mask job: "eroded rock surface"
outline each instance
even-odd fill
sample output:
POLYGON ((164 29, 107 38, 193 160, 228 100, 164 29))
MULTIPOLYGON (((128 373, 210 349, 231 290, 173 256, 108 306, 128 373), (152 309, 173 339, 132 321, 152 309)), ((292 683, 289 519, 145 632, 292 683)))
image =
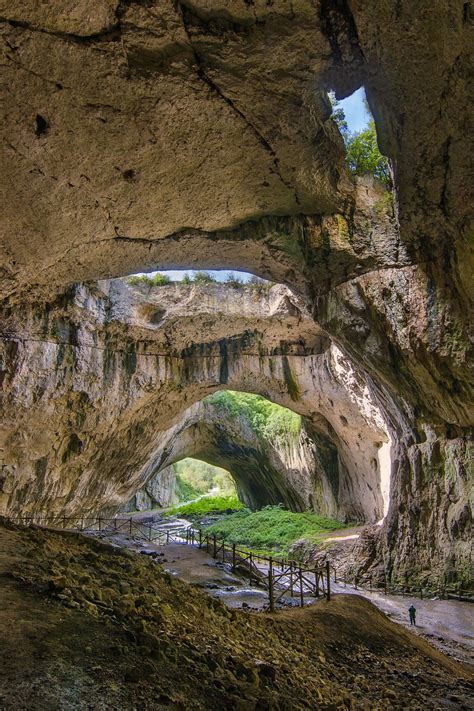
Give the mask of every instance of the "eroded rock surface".
MULTIPOLYGON (((16 432, 4 475, 4 493, 23 504, 37 496, 38 508, 51 498, 39 485, 51 461, 71 457, 70 476, 87 499, 85 484, 102 459, 86 463, 84 442, 60 434, 80 426, 112 462, 120 447, 136 443, 149 426, 135 413, 124 418, 122 428, 105 433, 107 417, 88 418, 94 388, 117 414, 134 407, 155 417, 152 392, 160 381, 162 395, 180 386, 184 404, 191 404, 223 381, 288 401, 283 364, 275 378, 250 337, 231 327, 225 354, 202 338, 188 355, 150 360, 120 329, 106 345, 91 318, 93 352, 70 346, 81 329, 66 310, 59 344, 24 346, 9 333, 33 339, 50 305, 66 285, 154 268, 239 267, 292 286, 304 296, 319 333, 335 342, 381 408, 393 441, 392 504, 386 528, 387 566, 412 571, 434 566, 455 577, 470 566, 471 483, 469 465, 473 415, 472 349, 469 334, 473 264, 470 186, 469 70, 472 49, 473 15, 470 3, 384 0, 376 3, 311 1, 270 3, 208 0, 116 4, 83 0, 73 6, 68 2, 20 5, 1 3, 2 69, 9 96, 2 121, 5 155, 1 173, 4 193, 1 295, 18 308, 16 325, 6 316, 3 372, 7 390, 7 430, 16 432), (378 187, 349 181, 344 165, 343 144, 331 116, 326 89, 344 97, 364 84, 374 114, 381 150, 393 160, 395 191, 393 210, 378 187), (8 412, 30 410, 35 427, 10 430, 8 412), (41 305, 34 316, 19 307, 26 299, 41 305), (236 353, 245 353, 246 367, 236 365, 236 353), (40 362, 28 375, 29 357, 40 362), (46 403, 54 389, 55 411, 46 403), (16 394, 29 389, 27 404, 16 394)), ((122 471, 109 485, 96 468, 102 498, 112 497, 129 476, 122 471)), ((56 483, 54 497, 66 507, 71 486, 56 483)), ((159 414, 171 424, 179 417, 176 410, 163 403, 159 414)), ((302 354, 287 356, 287 344, 279 354, 296 372, 302 354)), ((130 472, 143 464, 131 456, 130 472)), ((143 447, 151 455, 151 438, 143 447)))
POLYGON ((251 505, 284 502, 294 509, 310 506, 322 511, 376 521, 383 514, 378 453, 388 434, 367 387, 348 362, 314 324, 300 299, 284 287, 230 289, 224 286, 170 286, 157 288, 151 295, 120 280, 72 290, 44 311, 27 310, 20 321, 16 312, 10 315, 11 345, 4 349, 7 396, 2 430, 3 462, 2 506, 4 512, 75 514, 121 506, 160 469, 185 457, 203 454, 229 465, 251 505), (245 423, 226 423, 222 413, 198 403, 207 395, 221 389, 236 389, 260 394, 303 415, 307 424, 300 440, 288 448, 271 445, 265 458, 256 437, 245 423), (252 446, 256 455, 246 471, 242 458, 249 457, 252 446), (241 448, 239 467, 235 451, 223 451, 232 445, 241 448), (219 429, 224 439, 219 447, 219 429))

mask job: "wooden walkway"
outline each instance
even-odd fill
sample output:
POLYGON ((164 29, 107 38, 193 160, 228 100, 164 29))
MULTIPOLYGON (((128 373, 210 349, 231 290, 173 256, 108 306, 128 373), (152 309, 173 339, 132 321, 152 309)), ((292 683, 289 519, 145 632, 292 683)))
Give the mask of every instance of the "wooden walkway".
POLYGON ((470 588, 449 589, 444 581, 440 580, 439 589, 435 591, 410 587, 407 578, 389 586, 387 576, 383 574, 374 585, 370 574, 362 584, 357 576, 341 577, 336 568, 327 561, 323 565, 305 566, 299 562, 270 556, 264 556, 218 539, 193 525, 174 527, 157 524, 153 519, 147 520, 125 517, 106 518, 98 517, 46 517, 27 516, 10 520, 23 525, 36 525, 50 528, 82 531, 86 533, 99 533, 103 536, 118 534, 123 534, 158 545, 177 543, 205 548, 210 555, 230 565, 232 570, 248 578, 250 585, 266 586, 269 597, 269 609, 274 611, 276 602, 285 596, 296 597, 302 607, 306 602, 322 597, 329 600, 331 596, 331 581, 340 593, 348 587, 354 590, 379 591, 383 593, 421 598, 434 594, 442 599, 473 600, 470 588))
POLYGON ((151 521, 136 521, 133 517, 123 518, 103 518, 71 517, 50 518, 24 517, 14 521, 26 525, 36 525, 55 529, 76 530, 86 533, 99 533, 103 536, 119 534, 123 534, 158 545, 166 545, 173 543, 194 546, 204 549, 214 558, 230 565, 232 572, 248 578, 250 584, 268 589, 268 610, 273 612, 278 601, 285 596, 297 599, 300 606, 317 598, 324 597, 329 601, 331 594, 331 571, 329 562, 319 567, 305 567, 301 563, 264 556, 217 539, 215 535, 210 535, 201 529, 192 526, 172 528, 163 528, 151 521))

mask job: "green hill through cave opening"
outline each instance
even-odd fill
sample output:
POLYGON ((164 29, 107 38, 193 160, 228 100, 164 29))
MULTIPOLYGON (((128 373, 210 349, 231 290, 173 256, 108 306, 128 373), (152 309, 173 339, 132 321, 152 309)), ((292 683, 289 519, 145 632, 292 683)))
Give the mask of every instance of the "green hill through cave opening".
POLYGON ((175 495, 178 504, 191 501, 203 496, 237 496, 235 484, 230 473, 225 469, 191 457, 186 457, 173 465, 176 476, 176 484, 175 495))

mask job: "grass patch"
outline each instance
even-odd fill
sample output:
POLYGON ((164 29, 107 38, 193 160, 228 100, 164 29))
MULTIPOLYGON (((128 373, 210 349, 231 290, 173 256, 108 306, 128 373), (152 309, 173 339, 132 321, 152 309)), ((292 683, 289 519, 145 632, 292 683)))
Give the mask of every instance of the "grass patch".
POLYGON ((323 517, 311 512, 295 513, 286 510, 279 506, 268 506, 258 511, 254 512, 244 509, 229 515, 205 529, 207 533, 215 534, 217 538, 248 547, 260 552, 273 552, 277 551, 287 553, 291 545, 301 538, 311 539, 316 543, 323 538, 326 533, 342 528, 348 525, 334 519, 323 517))
POLYGON ((176 515, 192 517, 197 516, 203 516, 209 513, 225 513, 227 510, 238 511, 244 508, 243 505, 235 495, 229 496, 204 496, 196 501, 175 506, 168 510, 167 515, 176 515))

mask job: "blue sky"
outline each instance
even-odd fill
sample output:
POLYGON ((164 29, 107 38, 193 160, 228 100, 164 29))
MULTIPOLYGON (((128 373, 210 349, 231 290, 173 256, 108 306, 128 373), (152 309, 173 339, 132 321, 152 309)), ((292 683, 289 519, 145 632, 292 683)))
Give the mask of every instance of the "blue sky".
MULTIPOLYGON (((362 87, 349 97, 340 101, 339 106, 344 110, 349 131, 352 132, 364 130, 370 118, 364 103, 365 93, 362 87)), ((224 282, 231 273, 239 276, 243 281, 247 281, 251 275, 245 272, 222 270, 221 271, 209 270, 216 280, 224 282)), ((170 270, 160 272, 167 275, 174 281, 180 281, 186 273, 192 275, 194 270, 170 270)), ((155 271, 150 274, 155 274, 155 271)))
POLYGON ((367 111, 364 103, 365 93, 363 88, 360 88, 349 97, 340 101, 339 103, 340 107, 344 110, 348 126, 350 132, 359 131, 363 130, 366 126, 370 117, 367 111))

